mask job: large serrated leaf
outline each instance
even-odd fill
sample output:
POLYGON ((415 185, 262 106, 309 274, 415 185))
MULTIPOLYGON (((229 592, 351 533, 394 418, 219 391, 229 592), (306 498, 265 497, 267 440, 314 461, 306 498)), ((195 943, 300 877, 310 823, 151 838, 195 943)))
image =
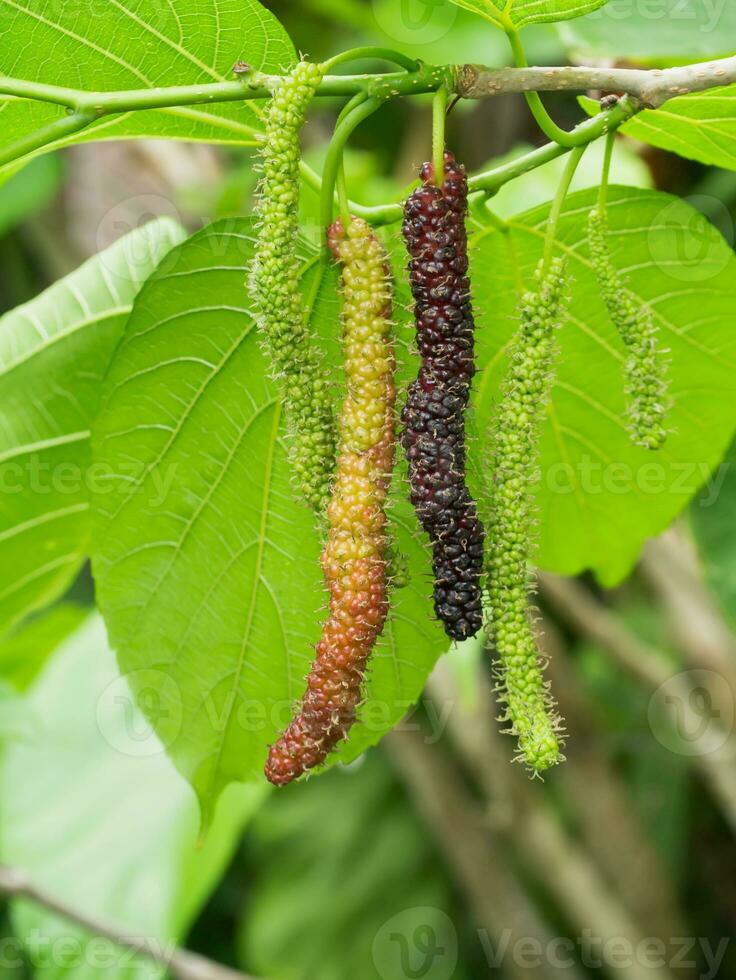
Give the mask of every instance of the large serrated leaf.
POLYGON ((736 85, 680 97, 672 99, 656 110, 647 110, 634 117, 623 129, 626 134, 651 144, 705 164, 736 170, 736 85))
MULTIPOLYGON (((141 293, 107 379, 105 404, 95 428, 95 460, 120 475, 111 494, 96 497, 93 561, 99 601, 121 666, 143 703, 142 691, 154 692, 167 709, 151 719, 179 769, 195 787, 207 819, 218 794, 229 781, 259 779, 268 746, 288 721, 295 701, 300 697, 326 603, 319 566, 319 540, 311 514, 295 500, 283 440, 281 409, 249 312, 244 269, 254 249, 249 220, 212 225, 173 252, 141 293), (138 475, 129 480, 131 462, 138 475)), ((354 756, 393 726, 416 698, 438 654, 447 646, 439 629, 429 621, 427 566, 423 549, 415 540, 414 520, 396 508, 402 548, 413 556, 414 583, 396 595, 392 617, 371 669, 366 702, 344 757, 354 756)), ((317 316, 334 336, 338 322, 333 274, 318 295, 317 316)))
MULTIPOLYGON (((236 61, 243 59, 258 70, 280 72, 296 59, 290 39, 274 16, 256 0, 199 0, 195 5, 188 0, 89 0, 85 2, 38 3, 33 0, 0 0, 0 73, 28 81, 48 82, 85 91, 112 91, 207 83, 232 79, 231 68, 236 61)), ((105 118, 84 134, 68 140, 132 137, 162 137, 215 142, 252 143, 260 122, 257 106, 244 102, 142 111, 105 118)), ((15 139, 64 114, 63 108, 22 100, 0 103, 5 141, 15 139)))
POLYGON ((26 304, 0 318, 0 624, 0 632, 29 611, 56 597, 68 584, 85 556, 88 534, 89 450, 89 429, 98 405, 100 383, 140 286, 169 249, 184 236, 180 226, 164 218, 131 233, 26 304))
POLYGON ((502 28, 514 27, 518 29, 534 23, 551 23, 580 17, 603 6, 609 0, 451 0, 458 6, 478 14, 495 25, 502 28))
MULTIPOLYGON (((614 187, 610 195, 611 245, 615 264, 628 281, 631 294, 651 307, 669 358, 673 406, 669 421, 672 431, 663 449, 655 454, 631 445, 626 428, 622 370, 626 352, 602 304, 591 267, 586 238, 587 216, 597 197, 592 189, 569 197, 559 228, 556 246, 568 256, 571 301, 570 314, 559 335, 559 368, 541 446, 542 478, 537 496, 541 521, 538 562, 544 568, 567 575, 591 568, 605 585, 616 584, 631 569, 646 538, 661 532, 709 477, 729 443, 736 424, 736 338, 733 331, 733 311, 736 300, 736 258, 716 229, 686 203, 661 193, 614 187)), ((528 284, 541 254, 550 210, 543 207, 511 219, 509 235, 489 230, 475 242, 472 263, 479 320, 480 363, 485 368, 475 387, 480 431, 490 422, 514 327, 519 284, 528 284)))
MULTIPOLYGON (((118 926, 124 934, 145 936, 165 950, 179 942, 230 861, 244 823, 264 799, 261 787, 238 788, 224 798, 205 846, 197 848, 198 818, 196 800, 168 761, 155 735, 135 708, 128 687, 118 674, 100 617, 91 615, 54 653, 25 699, 29 732, 23 738, 5 745, 0 773, 0 861, 22 868, 34 883, 74 909, 118 926)), ((33 977, 39 980, 159 980, 164 969, 89 932, 35 903, 17 902, 11 912, 16 935, 24 943, 33 977)), ((6 648, 0 643, 0 676, 6 648)))

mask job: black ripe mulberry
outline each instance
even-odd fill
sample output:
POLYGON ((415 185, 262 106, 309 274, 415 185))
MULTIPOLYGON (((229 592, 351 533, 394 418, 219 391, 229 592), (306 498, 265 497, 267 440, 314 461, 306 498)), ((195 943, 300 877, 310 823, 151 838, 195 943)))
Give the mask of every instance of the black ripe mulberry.
POLYGON ((409 254, 410 283, 415 303, 416 335, 422 363, 417 379, 411 384, 402 417, 403 427, 401 442, 408 460, 412 503, 433 547, 434 593, 435 612, 451 638, 459 641, 477 634, 482 625, 481 589, 484 531, 465 481, 465 417, 474 370, 474 322, 470 297, 465 219, 467 208, 467 183, 463 166, 446 150, 442 185, 435 184, 433 163, 424 163, 421 173, 423 183, 406 201, 403 232, 409 254))

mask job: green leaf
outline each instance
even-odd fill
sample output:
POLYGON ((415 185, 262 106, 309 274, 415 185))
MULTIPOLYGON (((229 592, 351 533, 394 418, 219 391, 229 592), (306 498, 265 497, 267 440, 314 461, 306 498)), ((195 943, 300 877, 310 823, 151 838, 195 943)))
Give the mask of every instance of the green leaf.
POLYGON ((736 85, 680 97, 670 100, 658 109, 645 111, 636 116, 625 125, 623 132, 647 143, 708 165, 736 170, 736 85))
POLYGON ((518 29, 534 23, 551 23, 580 17, 603 6, 609 0, 451 0, 458 6, 478 14, 502 29, 514 28, 518 29))
POLYGON ((736 6, 729 0, 656 0, 649 3, 636 0, 610 0, 607 4, 583 19, 559 28, 562 38, 580 61, 604 58, 619 59, 624 52, 627 59, 664 63, 675 60, 690 60, 729 55, 736 52, 736 6))
MULTIPOLYGON (((541 445, 542 476, 538 493, 540 540, 537 562, 545 569, 571 575, 590 568, 606 586, 619 582, 632 567, 646 538, 662 531, 688 502, 721 459, 736 426, 736 339, 732 327, 736 290, 736 258, 715 228, 683 201, 655 192, 613 187, 610 196, 611 244, 615 263, 627 280, 633 294, 653 309, 663 345, 669 349, 671 388, 674 404, 670 415, 671 433, 664 448, 655 454, 631 445, 626 428, 622 370, 626 352, 604 310, 590 263, 586 239, 587 213, 596 200, 592 189, 569 197, 559 229, 557 246, 569 256, 570 316, 559 333, 559 369, 541 445)), ((520 283, 528 284, 541 253, 549 212, 547 205, 512 219, 508 236, 492 230, 481 234, 473 249, 474 296, 479 315, 480 364, 485 367, 475 387, 479 431, 490 423, 501 377, 506 368, 505 353, 515 329, 515 311, 520 283)))
MULTIPOLYGON (((1 73, 12 77, 90 91, 114 91, 232 80, 231 68, 241 58, 258 70, 280 72, 295 60, 293 45, 274 15, 255 0, 239 0, 238 4, 215 0, 166 0, 90 0, 84 3, 35 4, 29 0, 0 0, 1 73)), ((259 107, 249 102, 142 111, 106 118, 85 134, 68 140, 132 137, 162 137, 215 142, 252 143, 259 124, 259 107)), ((1 104, 4 139, 11 141, 64 114, 64 109, 26 100, 11 100, 1 104)))
POLYGON ((128 235, 25 305, 0 318, 0 502, 0 633, 28 612, 54 599, 67 587, 85 557, 88 534, 88 486, 91 479, 103 474, 89 473, 89 426, 98 406, 100 383, 140 286, 167 251, 183 237, 179 226, 169 220, 158 220, 128 235))
MULTIPOLYGON (((244 268, 254 248, 249 220, 217 222, 172 252, 141 293, 107 378, 105 403, 95 428, 95 461, 119 476, 108 495, 96 495, 93 561, 99 600, 121 666, 137 692, 154 689, 171 709, 153 722, 176 764, 197 791, 206 820, 220 791, 229 781, 260 779, 269 743, 288 722, 295 701, 301 696, 326 602, 319 566, 320 544, 311 514, 295 500, 283 443, 281 409, 248 310, 244 268)), ((438 654, 447 646, 439 629, 429 621, 426 557, 406 508, 395 508, 401 548, 413 557, 414 585, 396 594, 393 615, 374 659, 360 725, 355 730, 344 757, 354 757, 396 723, 415 700, 438 654)), ((317 320, 334 335, 338 321, 333 273, 318 292, 317 320)), ((306 264, 313 270, 316 254, 312 251, 306 264)))
POLYGON ((2 639, 0 643, 0 680, 9 683, 17 692, 25 692, 35 680, 48 659, 54 652, 62 640, 76 630, 86 615, 84 608, 63 602, 45 614, 34 618, 2 639))
MULTIPOLYGON (((195 798, 171 765, 154 734, 134 708, 129 689, 117 671, 100 618, 95 616, 60 647, 26 700, 36 722, 29 738, 7 747, 0 771, 0 854, 3 862, 23 868, 35 883, 79 911, 111 922, 130 934, 147 936, 165 945, 180 941, 230 860, 244 823, 264 799, 260 788, 240 789, 224 797, 205 847, 197 847, 198 814, 195 798)), ((154 980, 164 971, 32 904, 17 902, 13 906, 14 931, 25 942, 35 980, 154 980)))

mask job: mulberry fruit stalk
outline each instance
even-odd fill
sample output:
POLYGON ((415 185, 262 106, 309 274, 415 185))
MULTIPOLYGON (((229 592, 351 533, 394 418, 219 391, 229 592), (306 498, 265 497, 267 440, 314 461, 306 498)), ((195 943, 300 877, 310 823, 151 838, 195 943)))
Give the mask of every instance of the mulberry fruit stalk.
POLYGON ((391 294, 386 257, 381 244, 364 221, 353 218, 346 229, 339 219, 329 230, 329 245, 342 264, 342 298, 347 392, 340 420, 340 446, 332 497, 327 509, 329 533, 321 561, 330 599, 329 612, 307 680, 307 687, 299 712, 280 739, 271 747, 265 771, 268 780, 282 786, 322 762, 348 733, 355 720, 369 657, 386 621, 388 610, 387 583, 387 521, 385 509, 393 462, 395 439, 394 355, 390 336, 391 294))
POLYGON ((490 624, 500 661, 498 672, 500 701, 504 702, 511 733, 517 736, 522 757, 534 771, 543 771, 562 760, 560 740, 561 724, 553 709, 535 638, 529 599, 529 557, 533 539, 534 511, 532 491, 538 476, 538 451, 541 427, 549 400, 553 364, 556 346, 554 335, 563 311, 564 261, 552 258, 548 272, 537 271, 538 287, 524 295, 521 306, 519 330, 510 354, 508 372, 502 384, 502 399, 492 430, 491 492, 488 558, 488 591, 490 624))
POLYGON ((261 153, 263 173, 256 210, 258 234, 249 280, 256 319, 263 334, 274 377, 280 385, 290 437, 290 461, 294 475, 307 502, 319 513, 323 513, 328 501, 334 468, 336 439, 330 380, 317 350, 311 345, 307 321, 300 289, 300 264, 297 253, 298 237, 300 134, 308 107, 324 73, 321 66, 301 61, 279 85, 268 104, 261 153))
POLYGON ((608 242, 608 224, 606 211, 596 208, 589 213, 588 240, 592 262, 604 304, 628 351, 625 369, 628 404, 627 410, 632 440, 637 445, 654 450, 661 448, 667 437, 665 422, 667 395, 666 364, 657 346, 657 331, 650 308, 635 301, 628 291, 613 263, 608 242))
POLYGON ((449 151, 445 151, 443 183, 434 183, 434 164, 424 163, 421 173, 423 183, 406 201, 403 232, 410 259, 410 283, 415 305, 416 336, 421 360, 418 378, 411 384, 403 413, 401 442, 408 460, 411 499, 421 524, 430 537, 433 549, 434 609, 451 639, 462 640, 476 634, 482 626, 483 527, 465 481, 465 417, 474 371, 474 322, 470 296, 465 218, 467 209, 467 183, 464 170, 449 151))

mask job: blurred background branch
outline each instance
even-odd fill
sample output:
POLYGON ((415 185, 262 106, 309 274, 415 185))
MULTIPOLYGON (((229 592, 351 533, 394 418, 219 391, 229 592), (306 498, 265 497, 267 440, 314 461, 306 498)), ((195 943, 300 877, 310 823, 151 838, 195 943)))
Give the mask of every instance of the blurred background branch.
POLYGON ((0 865, 0 894, 13 899, 23 899, 39 904, 49 911, 74 923, 92 935, 104 938, 151 961, 164 967, 175 980, 256 980, 247 974, 224 967, 199 955, 185 950, 168 947, 155 939, 135 935, 127 930, 75 909, 59 898, 34 885, 23 871, 17 868, 0 865))

